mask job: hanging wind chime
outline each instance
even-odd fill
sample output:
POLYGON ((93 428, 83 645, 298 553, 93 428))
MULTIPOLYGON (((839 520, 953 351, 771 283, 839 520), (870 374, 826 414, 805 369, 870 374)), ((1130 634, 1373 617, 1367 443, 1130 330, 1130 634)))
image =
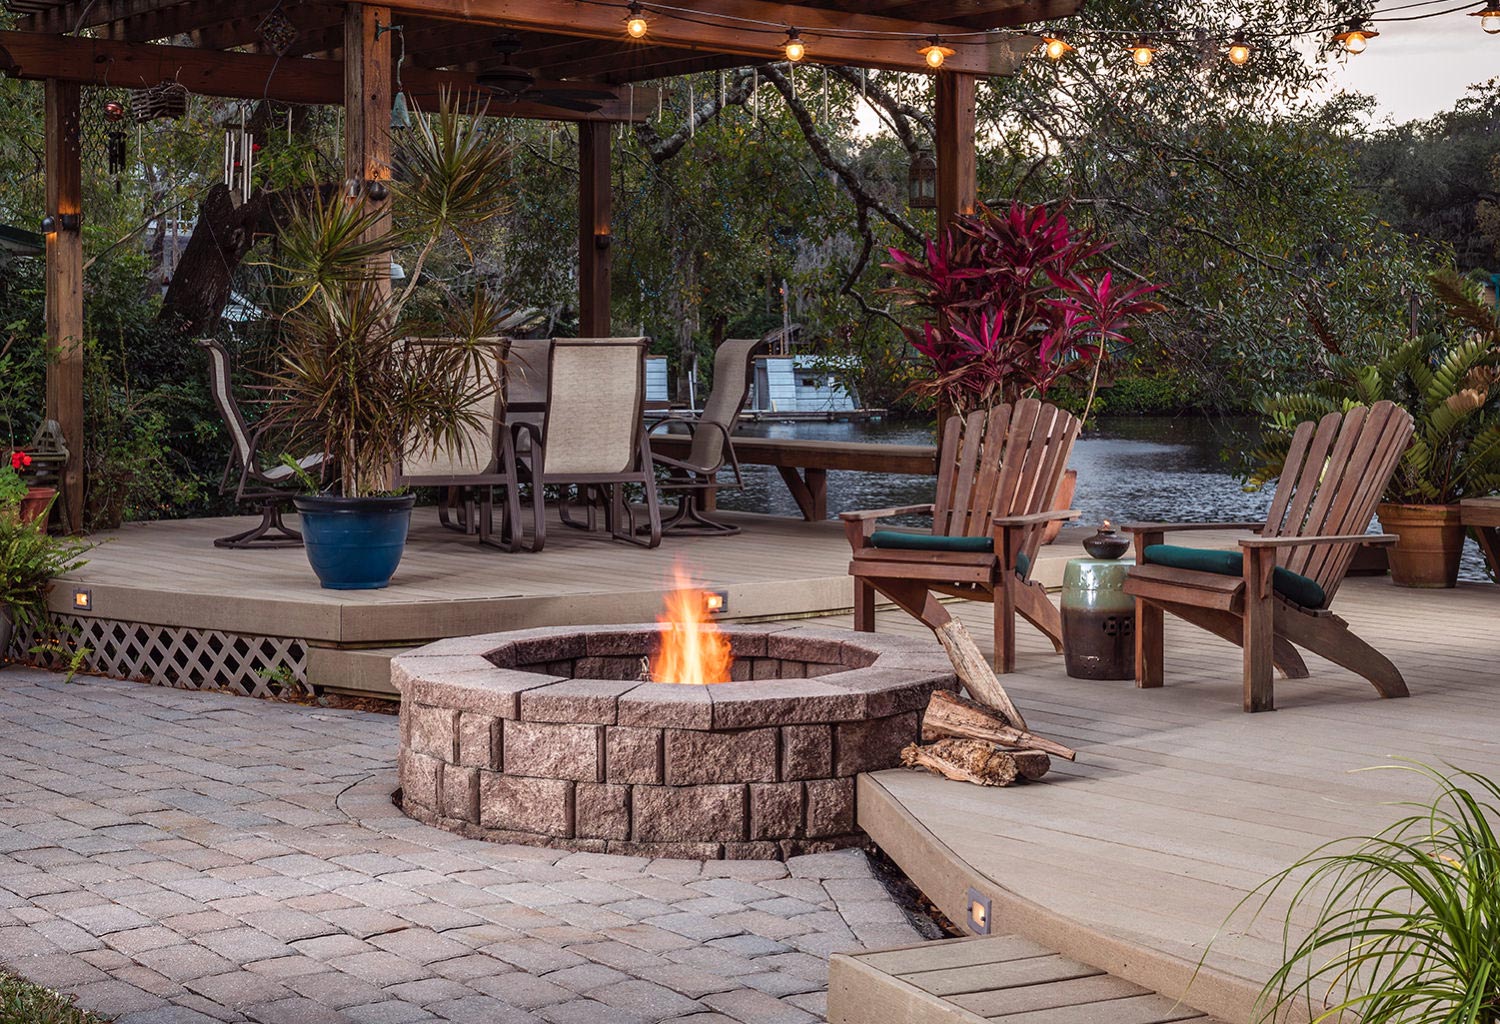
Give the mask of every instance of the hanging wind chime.
POLYGON ((120 126, 126 115, 125 105, 114 100, 104 103, 104 114, 106 122, 110 125, 106 133, 106 149, 108 173, 113 177, 115 190, 118 195, 123 191, 122 175, 125 171, 128 160, 127 134, 120 126))
POLYGON ((248 124, 247 107, 243 103, 240 107, 238 125, 226 128, 224 145, 223 178, 226 186, 243 201, 249 201, 252 191, 252 180, 255 155, 258 148, 248 124))

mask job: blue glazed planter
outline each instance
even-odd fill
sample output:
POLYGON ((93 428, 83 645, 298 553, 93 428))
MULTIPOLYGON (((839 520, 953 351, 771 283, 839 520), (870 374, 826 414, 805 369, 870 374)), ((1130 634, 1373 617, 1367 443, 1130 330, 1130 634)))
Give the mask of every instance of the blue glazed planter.
POLYGON ((307 557, 323 588, 339 590, 381 589, 387 586, 402 558, 415 496, 349 498, 325 496, 295 497, 294 504, 299 514, 307 557))

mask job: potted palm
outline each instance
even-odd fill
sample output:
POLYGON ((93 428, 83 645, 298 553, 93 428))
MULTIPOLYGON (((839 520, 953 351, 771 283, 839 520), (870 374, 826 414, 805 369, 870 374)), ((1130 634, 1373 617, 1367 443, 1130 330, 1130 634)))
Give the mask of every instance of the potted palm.
POLYGON ((1459 512, 1459 501, 1500 491, 1500 325, 1494 312, 1480 303, 1465 281, 1450 272, 1433 276, 1433 289, 1454 318, 1451 327, 1390 343, 1378 362, 1363 363, 1336 355, 1330 358, 1328 375, 1306 392, 1266 396, 1259 405, 1268 419, 1265 447, 1255 455, 1261 467, 1251 478, 1252 485, 1275 477, 1297 422, 1381 400, 1392 400, 1412 414, 1416 431, 1378 510, 1381 527, 1400 538, 1389 554, 1392 581, 1401 586, 1429 588, 1453 587, 1457 580, 1465 534, 1459 512))
POLYGON ((45 530, 45 516, 26 518, 21 514, 19 501, 0 493, 0 661, 4 658, 11 645, 13 631, 16 625, 37 630, 46 620, 46 596, 53 579, 84 565, 80 557, 86 546, 83 542, 68 538, 50 537, 45 530))
POLYGON ((392 469, 413 450, 458 449, 477 421, 476 405, 495 390, 491 336, 499 309, 481 290, 460 298, 424 281, 422 270, 442 242, 453 241, 472 254, 472 231, 507 210, 506 156, 502 144, 446 95, 434 115, 418 115, 403 155, 403 182, 388 187, 401 219, 388 229, 384 189, 361 189, 355 199, 311 189, 280 234, 280 258, 272 265, 290 302, 279 316, 279 347, 266 381, 272 400, 269 419, 284 428, 293 446, 323 451, 329 471, 313 492, 297 498, 308 558, 325 589, 374 589, 386 586, 402 558, 414 497, 391 490, 392 469), (413 268, 401 290, 391 289, 389 266, 399 251, 413 268), (436 334, 444 343, 407 344, 405 339, 436 334), (444 310, 441 324, 428 310, 444 310))

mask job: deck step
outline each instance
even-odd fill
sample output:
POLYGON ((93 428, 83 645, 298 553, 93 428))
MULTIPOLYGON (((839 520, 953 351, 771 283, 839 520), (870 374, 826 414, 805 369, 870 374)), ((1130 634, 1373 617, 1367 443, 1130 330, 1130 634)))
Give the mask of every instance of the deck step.
POLYGON ((396 655, 417 649, 415 647, 341 648, 318 646, 308 646, 307 680, 321 691, 360 696, 397 698, 399 694, 390 679, 390 661, 396 655))
POLYGON ((1168 1024, 1217 1024, 1201 1012, 1011 934, 941 941, 857 954, 836 954, 830 961, 828 1016, 830 1024, 1168 1024))

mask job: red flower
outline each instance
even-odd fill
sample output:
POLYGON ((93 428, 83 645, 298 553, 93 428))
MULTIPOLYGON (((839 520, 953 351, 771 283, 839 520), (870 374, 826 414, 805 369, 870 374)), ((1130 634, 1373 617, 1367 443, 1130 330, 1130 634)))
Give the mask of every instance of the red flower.
POLYGON ((11 455, 10 461, 12 470, 20 471, 29 467, 32 463, 32 458, 26 453, 22 451, 14 451, 11 455))

